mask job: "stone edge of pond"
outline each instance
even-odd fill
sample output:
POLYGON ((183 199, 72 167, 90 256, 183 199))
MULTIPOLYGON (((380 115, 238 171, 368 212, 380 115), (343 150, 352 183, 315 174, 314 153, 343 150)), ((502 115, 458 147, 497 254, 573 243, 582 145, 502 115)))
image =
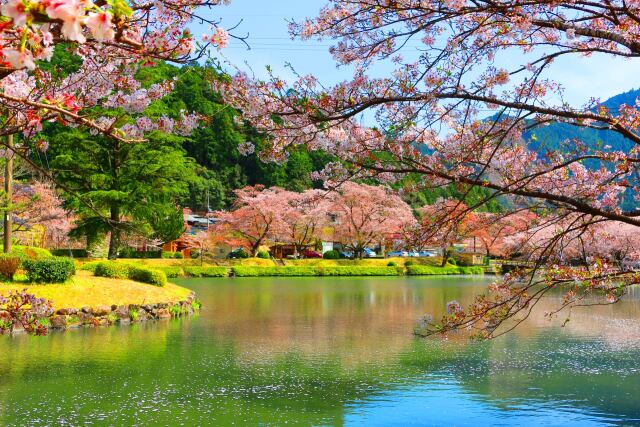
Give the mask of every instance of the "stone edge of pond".
MULTIPOLYGON (((170 302, 149 304, 110 305, 101 305, 94 307, 87 306, 79 308, 62 308, 55 311, 49 318, 49 329, 62 331, 84 327, 96 327, 116 325, 122 325, 182 317, 191 316, 200 310, 194 291, 183 300, 174 303, 170 302)), ((15 328, 13 334, 25 331, 15 328)))

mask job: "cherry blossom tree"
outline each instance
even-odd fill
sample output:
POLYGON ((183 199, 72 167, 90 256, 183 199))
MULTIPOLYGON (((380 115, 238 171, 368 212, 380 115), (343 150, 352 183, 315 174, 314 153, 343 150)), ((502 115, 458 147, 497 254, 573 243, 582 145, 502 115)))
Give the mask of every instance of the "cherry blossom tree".
POLYGON ((43 182, 36 181, 26 184, 16 184, 10 200, 3 200, 3 208, 11 212, 12 218, 12 232, 16 234, 16 238, 32 245, 34 236, 29 237, 27 232, 39 229, 38 244, 44 244, 50 241, 57 241, 65 238, 71 227, 71 215, 62 207, 63 203, 52 186, 43 182))
POLYGON ((277 237, 279 241, 292 244, 295 248, 297 254, 305 247, 313 243, 322 236, 323 228, 329 223, 329 215, 331 207, 331 202, 330 198, 325 191, 317 190, 308 190, 302 193, 290 192, 283 192, 279 194, 284 198, 279 204, 282 208, 282 221, 277 237))
POLYGON ((421 247, 427 245, 440 247, 442 251, 442 266, 445 266, 451 255, 451 246, 475 235, 485 224, 480 222, 478 216, 462 202, 451 199, 439 199, 432 205, 424 206, 418 210, 421 217, 417 227, 409 228, 409 237, 413 242, 413 246, 421 247))
POLYGON ((334 238, 354 252, 355 257, 362 258, 364 249, 369 246, 381 243, 388 237, 400 232, 415 221, 411 208, 398 196, 385 187, 362 184, 351 182, 346 182, 329 194, 332 207, 331 211, 335 216, 335 221, 332 225, 334 229, 334 238))
POLYGON ((640 256, 640 229, 626 223, 603 221, 586 227, 582 226, 580 217, 575 215, 571 217, 552 217, 539 218, 535 223, 510 234, 504 238, 504 248, 507 253, 518 254, 519 258, 534 262, 541 262, 557 264, 576 263, 588 266, 598 260, 605 261, 612 265, 620 267, 623 261, 637 261, 640 256))
MULTIPOLYGON (((0 109, 6 112, 0 132, 0 136, 23 132, 26 137, 34 137, 41 128, 42 122, 53 120, 72 125, 81 125, 116 138, 135 139, 152 128, 170 130, 177 124, 173 119, 162 118, 156 122, 146 121, 117 120, 113 117, 94 116, 87 109, 97 105, 139 113, 152 101, 170 90, 170 82, 142 89, 132 76, 141 64, 159 60, 185 62, 204 55, 210 47, 224 48, 231 36, 220 25, 220 21, 206 16, 206 10, 221 3, 221 0, 203 0, 142 2, 117 0, 97 3, 83 0, 30 1, 16 0, 4 0, 0 6, 4 20, 0 30, 0 60, 0 109), (65 76, 42 65, 51 59, 55 49, 68 47, 82 61, 78 72, 65 76), (196 45, 188 27, 192 21, 206 22, 211 26, 211 31, 196 45)), ((186 133, 193 126, 194 118, 185 114, 179 121, 186 133)))
MULTIPOLYGON (((421 185, 426 188, 454 185, 463 190, 481 185, 489 192, 485 200, 468 205, 475 212, 485 201, 506 197, 514 210, 529 209, 559 228, 547 242, 552 246, 606 222, 619 222, 638 228, 640 213, 636 206, 623 207, 623 197, 639 197, 638 152, 640 139, 637 105, 624 105, 613 111, 592 98, 583 105, 571 105, 563 96, 563 81, 553 81, 553 63, 562 58, 576 57, 588 62, 594 54, 606 59, 636 60, 640 54, 640 3, 635 1, 563 2, 400 0, 391 2, 330 0, 317 17, 291 24, 291 34, 306 40, 332 40, 331 52, 339 65, 352 66, 354 76, 333 86, 323 84, 313 75, 303 75, 290 83, 274 75, 260 81, 239 71, 229 83, 217 85, 226 98, 241 110, 244 118, 272 136, 266 157, 278 158, 292 143, 329 151, 343 160, 320 173, 328 180, 342 180, 357 177, 398 178, 408 174, 423 176, 421 185), (625 147, 590 146, 578 140, 566 141, 561 150, 532 149, 521 136, 555 121, 582 129, 607 130, 624 138, 625 147), (381 65, 394 68, 381 77, 374 70, 381 65), (364 115, 375 119, 375 126, 367 126, 359 119, 364 115)), ((614 300, 630 285, 640 282, 640 276, 600 266, 583 270, 562 266, 547 268, 545 276, 507 276, 468 309, 455 309, 434 332, 477 326, 486 339, 511 328, 503 324, 525 317, 539 298, 556 287, 581 282, 568 293, 567 305, 580 305, 585 298, 606 296, 604 303, 614 300)), ((537 251, 543 255, 554 250, 537 251)))
POLYGON ((261 245, 276 235, 283 226, 283 213, 286 208, 282 205, 283 199, 286 199, 289 192, 278 187, 266 188, 259 186, 251 187, 249 186, 235 191, 236 198, 232 210, 216 212, 215 217, 219 220, 212 232, 217 235, 232 242, 240 242, 249 249, 252 255, 256 256, 261 245))
POLYGON ((518 246, 513 246, 513 237, 533 228, 538 218, 536 214, 526 209, 510 211, 503 213, 497 213, 479 212, 475 214, 478 223, 472 236, 479 239, 485 250, 487 256, 508 256, 519 250, 518 246), (508 242, 511 246, 506 246, 508 242))

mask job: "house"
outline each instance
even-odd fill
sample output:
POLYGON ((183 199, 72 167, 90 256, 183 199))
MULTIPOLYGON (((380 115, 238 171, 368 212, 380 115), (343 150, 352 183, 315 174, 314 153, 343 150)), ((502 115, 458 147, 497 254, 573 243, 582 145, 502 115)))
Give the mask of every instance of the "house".
POLYGON ((187 239, 181 238, 165 243, 162 247, 163 252, 181 252, 184 258, 190 258, 192 250, 196 249, 191 242, 187 239))

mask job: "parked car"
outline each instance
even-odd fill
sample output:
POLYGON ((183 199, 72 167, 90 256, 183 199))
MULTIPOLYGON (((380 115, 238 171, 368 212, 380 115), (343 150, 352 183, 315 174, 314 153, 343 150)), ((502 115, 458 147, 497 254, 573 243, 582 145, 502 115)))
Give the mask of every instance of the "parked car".
POLYGON ((415 251, 410 251, 408 254, 409 257, 420 257, 420 256, 419 252, 415 251))
POLYGON ((622 266, 623 270, 628 271, 640 271, 640 261, 638 260, 626 260, 622 261, 622 266))
POLYGON ((420 251, 419 254, 420 257, 433 257, 437 255, 435 253, 431 251, 427 251, 423 250, 424 251, 420 251))
POLYGON ((340 253, 340 257, 343 258, 350 258, 350 259, 354 257, 354 256, 353 252, 345 251, 341 251, 340 253))
POLYGON ((364 248, 363 253, 364 257, 369 258, 373 258, 377 256, 376 252, 369 248, 364 248))
POLYGON ((313 250, 307 249, 303 251, 302 254, 304 258, 323 258, 323 255, 318 252, 317 252, 313 250))
POLYGON ((410 254, 406 251, 392 251, 387 254, 388 257, 408 257, 409 255, 410 254))

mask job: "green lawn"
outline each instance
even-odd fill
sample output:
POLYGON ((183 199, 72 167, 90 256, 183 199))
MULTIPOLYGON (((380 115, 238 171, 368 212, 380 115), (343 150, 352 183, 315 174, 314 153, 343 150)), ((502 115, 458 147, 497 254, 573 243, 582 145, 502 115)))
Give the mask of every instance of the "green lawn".
POLYGON ((20 290, 27 288, 28 292, 52 301, 55 309, 64 308, 80 308, 86 306, 95 307, 101 305, 114 305, 169 303, 177 302, 185 299, 191 292, 190 290, 170 283, 162 287, 126 280, 113 279, 93 276, 90 272, 78 271, 78 274, 64 284, 33 284, 17 282, 0 284, 0 294, 6 295, 9 290, 20 290))

